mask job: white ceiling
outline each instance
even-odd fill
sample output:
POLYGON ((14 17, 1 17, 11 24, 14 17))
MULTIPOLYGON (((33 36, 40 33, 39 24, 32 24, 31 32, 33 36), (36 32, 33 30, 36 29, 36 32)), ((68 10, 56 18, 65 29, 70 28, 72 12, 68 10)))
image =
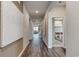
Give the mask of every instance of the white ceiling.
POLYGON ((48 7, 50 3, 49 1, 24 1, 24 3, 26 7, 27 10, 32 18, 43 18, 48 7), (37 9, 39 12, 37 15, 35 12, 37 9))

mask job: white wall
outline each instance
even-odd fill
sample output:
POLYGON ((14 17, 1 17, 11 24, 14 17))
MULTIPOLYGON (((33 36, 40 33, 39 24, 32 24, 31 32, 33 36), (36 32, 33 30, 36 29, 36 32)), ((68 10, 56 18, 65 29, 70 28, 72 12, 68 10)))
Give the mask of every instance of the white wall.
POLYGON ((8 2, 1 2, 1 47, 3 47, 17 40, 18 39, 22 38, 23 36, 23 15, 19 9, 11 2, 10 1, 8 2))
POLYGON ((0 49, 0 56, 17 56, 22 53, 21 52, 23 49, 24 51, 24 49, 29 43, 29 39, 32 39, 32 32, 31 21, 29 24, 29 15, 24 5, 23 6, 23 13, 16 7, 17 6, 13 4, 15 3, 8 1, 10 2, 1 2, 1 41, 0 39, 1 43, 1 47, 2 47, 4 48, 0 49), (22 38, 24 39, 19 39, 22 38), (10 44, 11 43, 13 44, 10 44))
POLYGON ((1 10, 1 16, 0 14, 1 18, 0 22, 1 20, 0 28, 1 32, 0 35, 1 33, 0 42, 1 40, 0 45, 1 43, 0 50, 0 57, 17 57, 19 55, 23 48, 23 38, 22 40, 23 34, 23 27, 22 29, 23 25, 22 23, 23 17, 23 15, 20 11, 16 6, 17 5, 15 5, 11 2, 5 2, 1 1, 1 6, 0 10, 1 8, 0 12, 1 10))
POLYGON ((66 55, 67 56, 73 56, 71 57, 75 56, 79 56, 79 2, 77 1, 76 3, 75 1, 73 2, 69 1, 71 2, 67 2, 66 5, 66 13, 67 11, 66 17, 67 15, 66 20, 66 26, 65 30, 66 36, 65 35, 66 43, 67 44, 65 44, 67 49, 66 52, 67 50, 66 55))
POLYGON ((23 26, 24 32, 23 30, 24 35, 23 44, 24 49, 28 44, 30 39, 32 39, 32 33, 31 29, 32 31, 31 24, 29 21, 29 15, 24 5, 23 6, 24 19, 22 20, 24 20, 23 22, 23 26))

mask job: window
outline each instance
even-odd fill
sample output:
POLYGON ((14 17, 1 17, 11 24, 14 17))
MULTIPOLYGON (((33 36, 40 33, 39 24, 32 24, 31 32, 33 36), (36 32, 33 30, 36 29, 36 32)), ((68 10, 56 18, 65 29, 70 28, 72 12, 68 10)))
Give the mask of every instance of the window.
POLYGON ((38 31, 38 27, 33 27, 34 32, 35 31, 38 31))

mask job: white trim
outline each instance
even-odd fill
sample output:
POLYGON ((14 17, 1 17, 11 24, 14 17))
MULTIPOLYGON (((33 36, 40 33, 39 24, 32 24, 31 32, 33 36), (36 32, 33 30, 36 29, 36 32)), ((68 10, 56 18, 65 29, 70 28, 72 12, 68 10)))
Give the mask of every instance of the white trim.
POLYGON ((19 57, 21 57, 22 53, 25 51, 26 47, 25 47, 18 56, 19 57))
MULTIPOLYGON (((25 50, 28 45, 27 45, 22 49, 21 53, 16 57, 21 57, 21 56, 25 50)), ((29 43, 28 42, 28 44, 29 44, 29 43)))
POLYGON ((53 45, 53 47, 63 47, 64 49, 64 45, 59 45, 55 44, 57 45, 53 45))

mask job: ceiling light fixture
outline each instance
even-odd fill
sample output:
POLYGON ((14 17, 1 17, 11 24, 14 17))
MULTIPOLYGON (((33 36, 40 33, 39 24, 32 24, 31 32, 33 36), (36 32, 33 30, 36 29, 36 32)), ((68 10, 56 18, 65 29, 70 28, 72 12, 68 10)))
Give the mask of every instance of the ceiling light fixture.
POLYGON ((40 12, 38 11, 37 9, 35 12, 36 14, 40 12))

